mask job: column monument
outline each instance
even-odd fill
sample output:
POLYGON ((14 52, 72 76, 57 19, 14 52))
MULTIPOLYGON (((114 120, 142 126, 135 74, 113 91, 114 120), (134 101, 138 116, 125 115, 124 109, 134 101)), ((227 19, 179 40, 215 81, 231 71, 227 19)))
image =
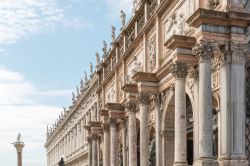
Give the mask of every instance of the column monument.
POLYGON ((17 166, 22 166, 22 149, 23 149, 25 145, 24 144, 21 140, 21 134, 19 133, 17 137, 17 138, 16 142, 12 143, 13 144, 17 151, 17 166))

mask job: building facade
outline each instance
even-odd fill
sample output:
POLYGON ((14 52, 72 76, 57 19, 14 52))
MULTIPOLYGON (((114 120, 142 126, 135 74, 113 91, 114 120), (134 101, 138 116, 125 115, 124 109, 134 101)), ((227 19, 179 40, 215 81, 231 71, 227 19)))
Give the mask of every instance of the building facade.
POLYGON ((248 166, 250 158, 250 12, 250 0, 134 0, 133 17, 126 23, 126 14, 121 10, 121 19, 122 27, 117 38, 115 34, 115 28, 112 27, 112 41, 110 49, 104 41, 102 60, 97 53, 96 72, 91 71, 90 81, 86 78, 85 90, 77 90, 78 96, 73 98, 73 105, 61 117, 58 123, 49 131, 46 146, 48 157, 48 166, 56 165, 63 155, 67 166, 80 166, 84 165, 97 166, 172 166, 185 166, 189 165, 200 166, 211 166, 215 165, 226 166, 248 166))

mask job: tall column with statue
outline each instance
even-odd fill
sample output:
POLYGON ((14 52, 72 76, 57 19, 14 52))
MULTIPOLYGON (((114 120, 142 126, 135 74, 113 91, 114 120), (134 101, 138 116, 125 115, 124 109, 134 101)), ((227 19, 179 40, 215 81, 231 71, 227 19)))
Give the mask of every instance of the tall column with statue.
POLYGON ((17 137, 17 138, 16 142, 12 143, 16 149, 17 153, 17 166, 22 166, 22 151, 25 145, 24 144, 21 140, 21 134, 19 133, 17 137))

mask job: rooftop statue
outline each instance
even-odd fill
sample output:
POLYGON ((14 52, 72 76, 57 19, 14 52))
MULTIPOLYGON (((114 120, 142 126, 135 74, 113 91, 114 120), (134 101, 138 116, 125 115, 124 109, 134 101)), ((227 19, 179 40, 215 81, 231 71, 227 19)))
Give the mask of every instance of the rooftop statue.
POLYGON ((96 50, 96 55, 95 53, 96 57, 96 65, 97 67, 100 63, 100 57, 98 52, 96 50))
POLYGON ((87 72, 85 70, 84 73, 84 79, 86 85, 88 81, 88 79, 87 72))
POLYGON ((126 15, 123 10, 120 11, 121 15, 120 17, 121 17, 122 28, 125 27, 126 21, 126 15))
POLYGON ((103 41, 103 50, 102 48, 104 57, 106 56, 107 52, 107 45, 106 41, 103 41))
POLYGON ((112 42, 114 42, 116 38, 115 33, 116 28, 113 26, 111 28, 111 34, 112 32, 111 38, 112 36, 112 42))
POLYGON ((91 61, 90 66, 90 74, 93 75, 93 65, 91 61))

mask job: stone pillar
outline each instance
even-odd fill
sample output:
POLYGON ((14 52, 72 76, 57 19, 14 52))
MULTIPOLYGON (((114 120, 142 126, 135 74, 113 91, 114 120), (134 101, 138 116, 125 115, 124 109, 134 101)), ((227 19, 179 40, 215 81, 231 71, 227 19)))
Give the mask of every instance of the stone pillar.
POLYGON ((136 108, 134 103, 129 102, 125 104, 125 110, 128 114, 128 139, 129 161, 129 166, 137 166, 137 141, 136 124, 136 108))
POLYGON ((171 66, 171 73, 174 75, 175 79, 175 136, 174 165, 177 166, 186 166, 187 164, 187 140, 186 113, 186 101, 185 82, 185 78, 187 74, 187 68, 185 64, 181 62, 177 62, 171 66))
POLYGON ((160 106, 160 102, 159 95, 154 95, 155 112, 155 124, 156 128, 155 126, 156 140, 156 166, 160 166, 162 165, 161 163, 162 159, 161 154, 162 156, 161 151, 161 139, 160 130, 161 120, 160 115, 161 117, 160 106))
POLYGON ((103 124, 104 138, 103 157, 103 166, 110 166, 110 133, 108 124, 103 124))
POLYGON ((92 166, 92 137, 90 134, 87 138, 88 146, 88 166, 92 166))
POLYGON ((140 92, 139 96, 138 96, 140 111, 140 165, 143 166, 148 166, 149 164, 149 136, 148 119, 148 112, 149 96, 148 94, 140 92))
POLYGON ((97 144, 98 136, 97 134, 92 134, 92 166, 98 166, 98 148, 97 144))
POLYGON ((111 136, 110 141, 111 139, 110 146, 110 150, 111 150, 110 154, 111 154, 110 158, 111 162, 110 166, 117 166, 118 164, 118 138, 117 127, 117 123, 116 119, 111 117, 109 120, 110 126, 110 138, 111 136))
POLYGON ((199 44, 193 48, 193 53, 198 57, 199 61, 199 130, 199 158, 196 164, 199 165, 205 166, 210 165, 210 166, 217 165, 217 163, 214 159, 213 154, 213 144, 212 140, 213 136, 212 115, 212 100, 211 79, 211 58, 213 54, 213 48, 211 44, 205 43, 201 43, 199 44))
POLYGON ((243 166, 247 166, 248 164, 245 154, 245 91, 245 56, 244 50, 246 50, 245 45, 241 44, 227 43, 220 47, 221 55, 222 55, 220 73, 221 90, 220 91, 221 107, 219 119, 220 124, 219 133, 219 160, 218 158, 219 165, 226 166, 234 166, 238 165, 243 166))
POLYGON ((189 76, 192 80, 193 78, 193 86, 194 102, 193 115, 194 119, 193 126, 193 152, 194 164, 199 158, 199 138, 199 134, 198 130, 199 126, 199 85, 198 81, 199 75, 198 66, 196 65, 192 67, 189 72, 189 76))

